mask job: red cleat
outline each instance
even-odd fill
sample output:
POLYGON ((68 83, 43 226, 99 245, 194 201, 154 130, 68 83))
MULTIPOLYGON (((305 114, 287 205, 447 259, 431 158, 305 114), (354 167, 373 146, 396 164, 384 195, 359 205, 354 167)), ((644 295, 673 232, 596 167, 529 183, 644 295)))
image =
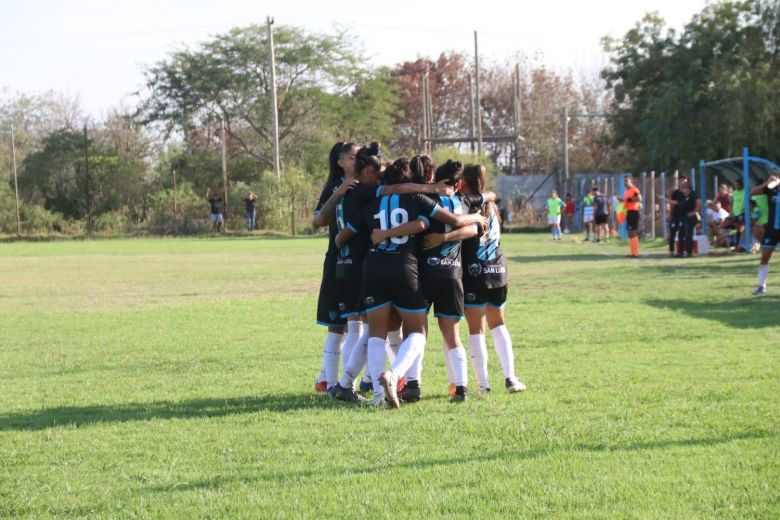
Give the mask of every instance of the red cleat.
POLYGON ((327 392, 327 388, 328 386, 327 381, 322 381, 314 384, 314 389, 316 393, 325 393, 327 392))
POLYGON ((406 382, 406 378, 404 377, 400 377, 397 382, 396 389, 396 391, 400 393, 403 389, 405 386, 406 382))

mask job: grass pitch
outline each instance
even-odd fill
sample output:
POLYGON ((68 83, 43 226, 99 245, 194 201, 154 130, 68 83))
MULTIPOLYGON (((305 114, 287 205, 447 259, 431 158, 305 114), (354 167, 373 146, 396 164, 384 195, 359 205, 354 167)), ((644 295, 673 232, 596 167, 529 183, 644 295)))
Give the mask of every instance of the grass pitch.
MULTIPOLYGON (((530 388, 521 396, 499 392, 458 405, 447 402, 441 340, 434 324, 426 355, 422 402, 396 411, 379 411, 339 404, 311 392, 319 368, 324 330, 313 323, 325 239, 182 239, 0 244, 0 517, 211 518, 394 518, 461 517, 777 518, 780 513, 780 268, 773 262, 769 297, 751 298, 758 258, 744 255, 677 260, 665 258, 663 244, 642 244, 649 258, 626 259, 627 246, 550 241, 547 234, 504 236, 503 245, 510 262, 508 325, 514 341, 519 376, 530 388)), ((491 381, 500 391, 502 374, 489 337, 491 381)))

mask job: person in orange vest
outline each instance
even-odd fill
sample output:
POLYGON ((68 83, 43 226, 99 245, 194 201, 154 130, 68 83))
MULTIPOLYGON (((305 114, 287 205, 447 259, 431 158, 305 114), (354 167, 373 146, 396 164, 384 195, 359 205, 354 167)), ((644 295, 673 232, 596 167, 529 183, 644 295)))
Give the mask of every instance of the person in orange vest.
POLYGON ((626 220, 628 232, 630 249, 630 257, 635 258, 639 258, 639 238, 638 234, 639 228, 639 212, 641 205, 642 197, 640 192, 634 184, 631 176, 627 176, 625 180, 626 186, 623 196, 623 202, 626 213, 626 220))

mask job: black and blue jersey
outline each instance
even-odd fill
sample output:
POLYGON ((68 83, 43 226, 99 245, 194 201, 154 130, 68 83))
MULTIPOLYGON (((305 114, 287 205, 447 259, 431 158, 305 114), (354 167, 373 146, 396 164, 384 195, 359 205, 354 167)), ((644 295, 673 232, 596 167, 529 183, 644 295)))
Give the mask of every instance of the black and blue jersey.
MULTIPOLYGON (((462 279, 461 248, 461 240, 445 242, 435 248, 420 251, 421 272, 424 277, 430 276, 457 279, 462 279)), ((439 205, 456 215, 472 213, 478 210, 482 203, 482 196, 472 197, 458 193, 450 196, 440 195, 435 198, 439 205)), ((438 222, 432 222, 426 233, 445 233, 452 230, 451 226, 438 222)))
MULTIPOLYGON (((359 184, 339 199, 336 208, 336 224, 339 232, 347 227, 347 223, 359 217, 365 206, 380 195, 381 186, 374 186, 359 184)), ((371 245, 370 234, 367 229, 360 232, 337 251, 336 272, 337 277, 350 276, 354 271, 358 271, 362 268, 362 264, 366 254, 371 245)))
MULTIPOLYGON (((327 183, 326 184, 322 191, 317 205, 313 214, 318 215, 322 208, 333 194, 334 190, 340 186, 344 181, 343 177, 327 183)), ((335 245, 335 238, 339 232, 338 226, 336 217, 330 221, 329 227, 329 237, 328 248, 326 254, 326 259, 335 262, 336 258, 337 249, 335 245)))
MULTIPOLYGON (((381 196, 368 203, 356 217, 350 220, 346 224, 353 232, 370 234, 375 229, 388 230, 402 225, 408 222, 419 219, 430 225, 430 218, 441 208, 434 201, 420 194, 393 194, 381 196)), ((369 248, 369 253, 384 255, 389 257, 402 256, 407 261, 409 256, 414 258, 417 240, 414 235, 406 235, 398 237, 393 237, 369 248)))
POLYGON ((773 187, 775 188, 764 187, 763 194, 767 196, 768 204, 768 220, 766 226, 768 230, 780 231, 780 204, 778 204, 778 195, 780 192, 780 187, 773 187))
POLYGON ((463 241, 463 262, 466 267, 464 275, 464 282, 476 282, 488 288, 495 288, 504 286, 508 284, 506 261, 500 245, 500 222, 497 214, 492 211, 488 218, 488 225, 485 233, 477 237, 463 241))

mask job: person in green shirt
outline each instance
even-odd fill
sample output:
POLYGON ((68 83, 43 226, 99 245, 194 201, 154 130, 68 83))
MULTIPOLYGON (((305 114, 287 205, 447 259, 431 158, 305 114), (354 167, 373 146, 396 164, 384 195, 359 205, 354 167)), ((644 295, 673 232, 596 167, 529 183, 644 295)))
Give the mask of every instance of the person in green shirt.
POLYGON ((548 223, 551 227, 551 231, 553 236, 553 240, 561 240, 561 230, 560 226, 561 218, 561 213, 564 203, 559 197, 557 191, 553 190, 550 198, 547 199, 546 203, 548 215, 548 223))
POLYGON ((736 244, 734 250, 738 252, 744 252, 740 245, 744 228, 745 195, 743 182, 740 180, 736 180, 734 189, 732 193, 732 199, 731 218, 734 228, 733 232, 736 244))
POLYGON ((586 234, 585 241, 589 241, 590 235, 593 231, 594 221, 594 209, 593 204, 594 200, 594 196, 589 193, 583 197, 583 222, 585 226, 586 234))

